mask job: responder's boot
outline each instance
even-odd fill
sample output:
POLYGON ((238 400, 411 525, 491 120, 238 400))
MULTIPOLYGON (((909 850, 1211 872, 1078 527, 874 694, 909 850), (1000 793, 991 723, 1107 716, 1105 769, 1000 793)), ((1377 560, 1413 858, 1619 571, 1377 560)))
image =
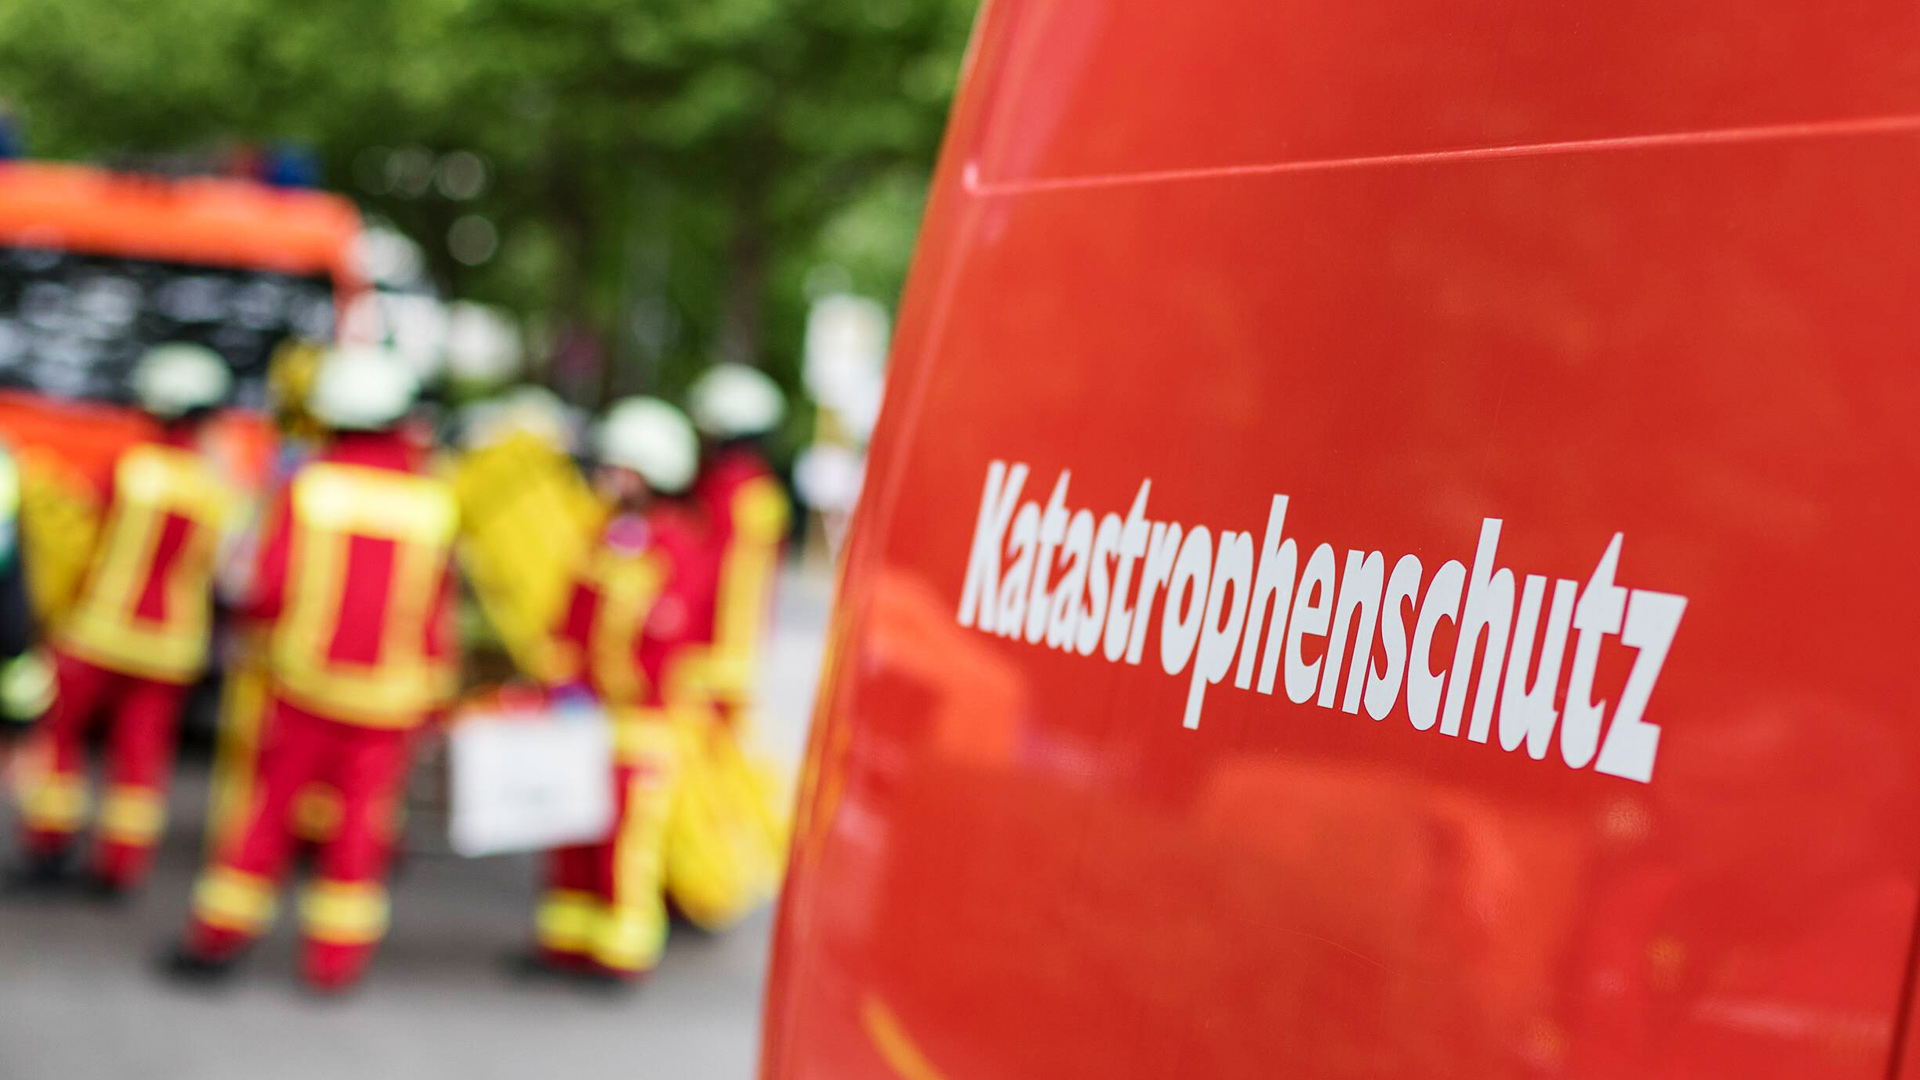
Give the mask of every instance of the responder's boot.
POLYGON ((346 995, 359 985, 373 956, 374 946, 370 943, 347 945, 309 941, 304 945, 301 963, 302 980, 309 992, 315 996, 336 997, 346 995))
POLYGON ((516 981, 531 982, 570 979, 584 965, 584 961, 573 962, 561 954, 534 947, 508 953, 501 958, 501 970, 516 981))
POLYGON ((302 995, 313 1001, 341 1001, 355 996, 364 983, 363 970, 338 971, 321 968, 317 970, 310 963, 303 966, 299 986, 302 995))
POLYGON ((0 890, 10 897, 27 897, 63 891, 73 883, 70 848, 54 851, 31 851, 22 856, 21 861, 6 872, 0 890))
POLYGON ((136 890, 131 882, 97 871, 88 875, 85 881, 83 890, 87 898, 107 904, 121 904, 130 899, 136 890))
POLYGON ((574 982, 584 989, 612 997, 623 996, 634 992, 646 982, 650 971, 628 972, 616 971, 597 966, 576 974, 574 982))
POLYGON ((88 873, 87 890, 90 896, 104 900, 122 900, 136 893, 147 876, 154 857, 153 845, 108 841, 98 845, 88 873))
POLYGON ((509 954, 503 960, 502 966, 508 975, 518 981, 530 983, 543 981, 570 985, 598 992, 616 995, 629 992, 639 985, 645 976, 616 974, 589 961, 536 947, 509 954))
POLYGON ((183 943, 176 943, 161 957, 158 967, 160 974, 177 985, 211 988, 229 983, 238 969, 242 954, 237 952, 221 957, 213 957, 194 951, 183 943))

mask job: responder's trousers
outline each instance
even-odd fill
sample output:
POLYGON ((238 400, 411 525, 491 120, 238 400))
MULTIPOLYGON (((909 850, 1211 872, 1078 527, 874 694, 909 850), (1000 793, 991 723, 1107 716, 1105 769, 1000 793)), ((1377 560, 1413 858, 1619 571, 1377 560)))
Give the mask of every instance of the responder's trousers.
POLYGON ((666 837, 676 775, 673 729, 655 712, 647 719, 616 719, 615 821, 607 837, 596 843, 558 849, 550 854, 548 886, 536 914, 536 941, 543 956, 554 966, 634 978, 652 969, 663 951, 668 927, 663 891, 666 837))
POLYGON ((297 843, 291 809, 297 794, 311 783, 327 783, 339 793, 339 819, 331 837, 319 845, 314 875, 304 890, 300 907, 305 942, 303 968, 308 981, 327 989, 351 984, 362 974, 387 926, 389 907, 385 883, 411 752, 411 731, 370 728, 329 718, 275 699, 249 807, 231 842, 206 870, 195 888, 187 948, 200 956, 219 960, 234 955, 266 930, 273 919, 278 886, 297 843))
MULTIPOLYGON (((245 824, 260 771, 261 753, 274 705, 272 683, 264 662, 264 647, 259 642, 245 661, 229 666, 225 674, 207 810, 206 850, 211 854, 227 850, 245 824)), ((291 809, 294 830, 298 839, 318 845, 331 837, 339 819, 338 796, 329 785, 318 781, 306 784, 294 797, 291 809)))
POLYGON ((185 686, 111 671, 64 652, 55 652, 56 700, 43 725, 45 770, 29 787, 23 811, 24 845, 31 852, 48 857, 68 850, 86 821, 89 802, 85 742, 94 720, 109 716, 105 770, 105 791, 100 803, 95 840, 95 874, 117 887, 132 887, 145 877, 164 826, 166 794, 172 771, 185 686))

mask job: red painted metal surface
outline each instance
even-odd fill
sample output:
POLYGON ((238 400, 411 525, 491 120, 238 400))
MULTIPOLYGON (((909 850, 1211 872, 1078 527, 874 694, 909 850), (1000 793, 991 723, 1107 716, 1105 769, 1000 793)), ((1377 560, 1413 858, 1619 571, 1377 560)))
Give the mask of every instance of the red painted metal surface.
MULTIPOLYGON (((1628 4, 1203 2, 1138 6, 995 0, 979 28, 905 305, 867 493, 850 541, 768 995, 764 1074, 771 1080, 1237 1077, 1869 1078, 1920 1075, 1903 1055, 1920 881, 1920 675, 1915 663, 1920 321, 1920 9, 1910 3, 1628 4), (1222 532, 1246 532, 1257 567, 1277 494, 1303 582, 1324 542, 1332 573, 1294 599, 1291 618, 1271 693, 1235 684, 1245 636, 1181 628, 1232 616, 1245 579, 1196 614, 1152 602, 1139 664, 1079 652, 1043 637, 1070 543, 1049 544, 1039 620, 965 602, 985 495, 1019 464, 1039 523, 1064 470, 1063 515, 1126 516, 1149 479, 1143 518, 1210 530, 1182 589, 1234 578, 1222 532), (1487 579, 1509 568, 1519 625, 1534 574, 1537 623, 1564 579, 1572 611, 1542 756, 1507 746, 1527 711, 1502 689, 1475 740, 1476 689, 1447 721, 1455 670, 1472 686, 1485 659, 1455 656, 1462 606, 1500 612, 1487 579), (1421 562, 1398 631, 1406 661, 1384 714, 1342 708, 1355 654, 1370 673, 1394 667, 1387 616, 1338 662, 1319 618, 1372 553, 1421 562), (1191 692, 1208 636, 1230 649, 1220 682, 1191 692)), ((998 532, 988 505, 989 577, 1015 593, 1018 523, 998 532)))

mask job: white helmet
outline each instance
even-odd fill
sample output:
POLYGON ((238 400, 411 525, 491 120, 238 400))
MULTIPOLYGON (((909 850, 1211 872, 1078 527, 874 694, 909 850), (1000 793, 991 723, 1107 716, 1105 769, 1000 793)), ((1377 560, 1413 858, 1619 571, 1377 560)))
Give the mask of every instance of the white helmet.
POLYGON ((698 443, 692 427, 680 410, 660 399, 648 397, 630 397, 615 403, 600 424, 596 436, 596 451, 604 463, 637 471, 654 490, 670 495, 685 490, 694 479, 698 460, 698 443))
POLYGON ((575 443, 576 420, 572 411, 558 395, 542 386, 528 384, 506 391, 499 399, 502 409, 501 422, 507 431, 527 434, 556 449, 571 450, 575 443))
POLYGON ((505 419, 506 407, 498 400, 486 399, 468 403, 459 408, 455 415, 459 445, 465 450, 478 450, 499 443, 509 432, 505 419))
POLYGON ((785 413, 785 398, 776 383, 762 371, 741 363, 728 362, 715 365, 695 380, 689 392, 689 409, 692 419, 702 433, 718 439, 729 439, 762 434, 771 430, 781 422, 785 413))
POLYGON ((419 388, 416 374, 399 355, 381 346, 349 345, 331 349, 319 365, 308 400, 308 409, 321 423, 334 430, 381 430, 401 421, 413 405, 419 388))
POLYGON ((163 420, 173 420, 196 411, 216 407, 225 400, 232 383, 231 369, 219 354, 202 346, 183 343, 169 343, 154 347, 141 356, 132 374, 132 386, 136 397, 146 411, 163 420))

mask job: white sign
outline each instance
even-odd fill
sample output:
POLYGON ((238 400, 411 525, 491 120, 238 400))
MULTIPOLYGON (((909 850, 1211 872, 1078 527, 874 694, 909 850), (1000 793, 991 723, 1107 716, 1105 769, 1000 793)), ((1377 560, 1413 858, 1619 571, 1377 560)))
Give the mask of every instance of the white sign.
POLYGON ((612 827, 614 815, 612 728, 603 713, 588 709, 571 709, 555 714, 517 713, 467 716, 452 727, 449 738, 451 814, 450 845, 460 856, 475 856, 545 849, 602 840, 612 827))

